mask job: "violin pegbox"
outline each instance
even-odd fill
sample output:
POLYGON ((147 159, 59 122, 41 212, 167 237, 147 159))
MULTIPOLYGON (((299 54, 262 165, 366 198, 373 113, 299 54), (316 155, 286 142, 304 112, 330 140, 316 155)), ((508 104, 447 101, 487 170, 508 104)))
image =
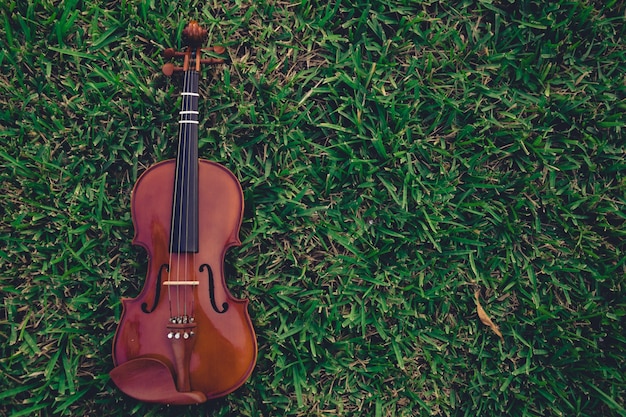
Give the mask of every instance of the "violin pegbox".
POLYGON ((182 68, 171 63, 167 63, 163 65, 162 69, 163 75, 170 76, 175 72, 191 70, 195 65, 195 70, 199 72, 202 64, 207 65, 219 64, 224 62, 224 58, 214 58, 214 57, 203 59, 201 56, 202 51, 212 52, 219 55, 225 53, 225 47, 219 46, 201 48, 202 44, 206 41, 208 34, 207 30, 203 28, 196 21, 191 20, 188 25, 184 28, 182 33, 184 42, 187 45, 183 51, 177 51, 172 48, 168 48, 163 51, 164 57, 168 59, 177 58, 182 58, 184 59, 182 68))

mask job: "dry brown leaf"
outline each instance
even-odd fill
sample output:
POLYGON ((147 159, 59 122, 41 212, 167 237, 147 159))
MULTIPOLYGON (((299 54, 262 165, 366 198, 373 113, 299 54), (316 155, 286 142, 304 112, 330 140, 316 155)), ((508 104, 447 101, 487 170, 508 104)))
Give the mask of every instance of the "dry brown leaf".
POLYGON ((495 334, 499 336, 502 342, 504 342, 503 336, 498 327, 491 319, 487 314, 480 303, 479 298, 479 292, 477 289, 475 292, 475 298, 477 311, 479 318, 483 324, 490 327, 495 334))

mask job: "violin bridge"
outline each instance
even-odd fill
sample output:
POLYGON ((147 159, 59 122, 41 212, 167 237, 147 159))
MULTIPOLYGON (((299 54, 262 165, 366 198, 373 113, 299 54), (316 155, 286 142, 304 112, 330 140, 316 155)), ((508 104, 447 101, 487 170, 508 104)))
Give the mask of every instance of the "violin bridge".
POLYGON ((161 285, 172 286, 197 286, 199 285, 199 281, 166 281, 161 285))

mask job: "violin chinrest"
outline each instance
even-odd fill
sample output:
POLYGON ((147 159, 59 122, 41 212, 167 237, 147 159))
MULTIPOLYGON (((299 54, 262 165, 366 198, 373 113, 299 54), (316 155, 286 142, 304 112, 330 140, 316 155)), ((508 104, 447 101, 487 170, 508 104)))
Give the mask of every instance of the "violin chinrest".
POLYGON ((183 405, 204 403, 207 399, 205 394, 199 391, 181 392, 177 390, 173 376, 171 371, 167 364, 160 360, 153 358, 136 358, 122 364, 114 368, 110 373, 111 378, 121 391, 130 396, 140 401, 162 403, 176 405, 183 405))

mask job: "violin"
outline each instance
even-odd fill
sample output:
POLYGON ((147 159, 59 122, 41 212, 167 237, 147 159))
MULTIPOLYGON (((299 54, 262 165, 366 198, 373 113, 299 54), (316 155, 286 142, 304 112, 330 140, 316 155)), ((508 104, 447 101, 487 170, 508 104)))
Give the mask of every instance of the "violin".
POLYGON ((110 373, 111 379, 125 394, 142 401, 167 404, 196 404, 231 393, 248 379, 255 365, 257 354, 256 336, 247 310, 248 300, 234 298, 227 288, 224 276, 224 256, 228 248, 241 244, 238 236, 243 214, 243 193, 237 178, 224 166, 198 157, 198 126, 199 74, 202 65, 224 62, 219 58, 201 58, 202 51, 207 49, 219 55, 225 51, 222 47, 202 48, 208 32, 192 20, 182 32, 187 45, 183 51, 164 50, 166 58, 183 58, 183 67, 176 67, 169 63, 162 66, 164 75, 183 72, 182 107, 180 111, 178 152, 176 158, 155 164, 143 173, 134 186, 131 199, 132 218, 135 231, 133 243, 144 248, 149 258, 147 273, 143 289, 137 298, 122 298, 122 312, 113 343, 114 368, 110 373))

